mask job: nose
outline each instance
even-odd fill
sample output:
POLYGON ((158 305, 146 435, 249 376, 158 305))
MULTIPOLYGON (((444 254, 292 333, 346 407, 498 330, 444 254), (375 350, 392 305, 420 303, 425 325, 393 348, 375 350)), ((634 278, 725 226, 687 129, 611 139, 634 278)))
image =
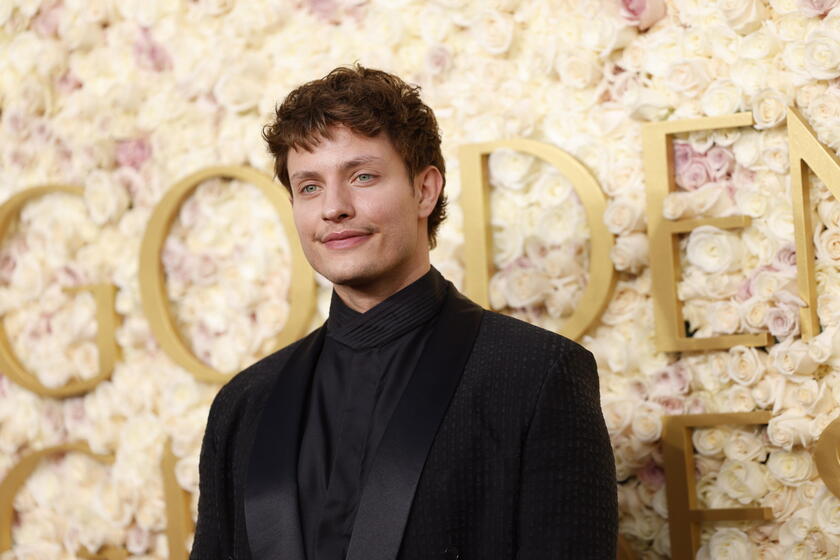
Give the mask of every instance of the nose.
POLYGON ((335 185, 328 185, 322 198, 322 216, 324 220, 338 222, 354 217, 354 211, 351 193, 346 185, 339 184, 335 185))

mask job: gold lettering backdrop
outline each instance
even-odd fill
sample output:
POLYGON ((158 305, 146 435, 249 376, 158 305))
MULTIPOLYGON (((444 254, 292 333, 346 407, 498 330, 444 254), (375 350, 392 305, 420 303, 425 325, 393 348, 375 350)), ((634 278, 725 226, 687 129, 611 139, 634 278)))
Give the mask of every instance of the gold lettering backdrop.
POLYGON ((432 262, 477 302, 581 341, 598 360, 603 408, 615 453, 620 513, 620 556, 652 558, 834 557, 840 552, 838 434, 840 391, 840 128, 840 13, 831 2, 649 0, 643 3, 614 0, 458 2, 160 2, 8 2, 0 7, 0 416, 0 558, 187 558, 197 501, 199 451, 209 403, 228 376, 321 323, 328 309, 329 287, 302 261, 284 191, 275 181, 259 134, 275 103, 293 86, 353 60, 392 71, 419 85, 440 120, 447 163, 450 217, 441 229, 432 262))

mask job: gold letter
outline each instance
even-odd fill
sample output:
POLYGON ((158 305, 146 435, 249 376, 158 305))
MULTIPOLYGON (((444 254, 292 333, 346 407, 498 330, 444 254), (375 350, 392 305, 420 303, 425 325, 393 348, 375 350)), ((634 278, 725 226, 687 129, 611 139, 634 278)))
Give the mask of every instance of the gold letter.
POLYGON ((677 283, 680 277, 679 248, 674 239, 675 235, 689 232, 701 225, 710 225, 723 229, 741 228, 750 224, 750 218, 746 216, 736 216, 716 218, 703 218, 672 221, 664 219, 663 206, 665 197, 675 189, 673 169, 673 150, 670 136, 676 133, 752 125, 752 113, 742 113, 727 116, 650 123, 643 126, 643 151, 647 197, 648 235, 649 239, 657 349, 662 352, 725 349, 736 345, 755 346, 766 346, 773 342, 769 333, 753 334, 740 334, 702 338, 686 337, 681 307, 677 297, 677 283))
POLYGON ((160 255, 169 229, 181 205, 200 182, 212 177, 228 177, 256 185, 269 200, 279 215, 287 236, 292 256, 292 277, 290 289, 290 310, 287 323, 276 339, 276 348, 287 345, 304 334, 314 308, 315 294, 314 275, 303 255, 292 220, 289 202, 281 192, 282 187, 267 176, 252 168, 240 166, 207 167, 185 178, 171 188, 153 211, 141 245, 139 271, 140 294, 144 312, 154 335, 163 350, 179 365, 191 373, 200 381, 211 383, 223 383, 229 378, 200 361, 194 356, 177 331, 166 291, 164 275, 160 260, 160 255))
POLYGON ((464 215, 464 238, 465 294, 485 308, 489 305, 489 280, 493 270, 492 247, 492 235, 489 212, 489 182, 487 160, 490 153, 498 149, 507 148, 535 155, 562 171, 570 180, 584 207, 591 234, 590 244, 591 248, 589 282, 574 313, 564 323, 561 334, 573 339, 579 338, 600 315, 609 301, 615 282, 615 275, 609 255, 614 240, 602 220, 606 204, 600 185, 584 165, 563 150, 551 145, 527 139, 512 139, 465 145, 460 148, 459 157, 461 168, 462 193, 461 197, 464 215))
POLYGON ((816 312, 817 297, 814 270, 813 228, 811 220, 809 168, 822 180, 835 197, 840 198, 840 160, 834 153, 819 142, 813 130, 795 108, 788 108, 787 125, 790 160, 791 185, 795 231, 796 247, 797 278, 799 295, 806 305, 800 310, 800 326, 803 339, 807 340, 819 333, 819 323, 816 312))
MULTIPOLYGON (((84 442, 77 442, 50 447, 24 456, 8 473, 0 484, 0 552, 11 550, 12 546, 12 528, 14 516, 14 501, 15 497, 28 478, 35 470, 43 459, 52 455, 76 452, 85 454, 102 463, 111 464, 115 461, 113 455, 94 454, 84 442)), ((76 554, 84 558, 105 558, 109 560, 119 560, 127 557, 126 551, 110 547, 105 547, 101 550, 93 553, 83 549, 76 554)))
POLYGON ((766 410, 746 413, 725 413, 665 416, 663 431, 663 455, 665 467, 671 553, 673 558, 694 558, 699 547, 700 533, 700 523, 707 521, 742 520, 772 520, 772 510, 768 508, 754 508, 708 509, 698 508, 696 492, 695 469, 691 429, 697 427, 707 427, 721 425, 746 425, 765 424, 771 419, 771 413, 766 410))
POLYGON ((818 440, 814 450, 814 457, 818 473, 820 477, 827 487, 835 496, 840 497, 840 419, 835 419, 823 431, 818 440))
MULTIPOLYGON (((97 331, 96 342, 98 350, 99 374, 91 379, 73 381, 64 386, 56 388, 46 387, 30 372, 23 365, 15 355, 0 318, 0 368, 17 384, 39 395, 50 397, 62 398, 80 395, 89 391, 102 381, 110 377, 117 358, 117 348, 114 336, 116 324, 116 313, 114 307, 114 286, 102 284, 72 288, 67 291, 74 292, 87 290, 92 292, 96 302, 97 314, 97 331)), ((81 187, 58 185, 48 185, 24 190, 13 196, 0 207, 0 239, 4 238, 13 220, 24 205, 32 199, 55 192, 62 192, 81 196, 84 191, 81 187)))
POLYGON ((188 556, 186 545, 187 537, 194 532, 194 528, 190 512, 190 494, 180 487, 175 476, 175 467, 177 460, 172 451, 171 440, 167 440, 164 450, 161 463, 167 519, 167 538, 169 553, 169 560, 186 560, 188 556))

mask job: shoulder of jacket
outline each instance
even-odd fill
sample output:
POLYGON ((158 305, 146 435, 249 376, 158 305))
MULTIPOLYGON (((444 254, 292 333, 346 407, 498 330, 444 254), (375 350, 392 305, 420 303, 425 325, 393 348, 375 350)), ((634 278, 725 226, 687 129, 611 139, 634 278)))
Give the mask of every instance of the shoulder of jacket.
POLYGON ((580 352, 589 353, 586 349, 576 342, 564 336, 516 318, 493 311, 485 310, 479 338, 483 336, 496 341, 508 339, 524 351, 534 349, 545 349, 550 356, 568 355, 580 352))

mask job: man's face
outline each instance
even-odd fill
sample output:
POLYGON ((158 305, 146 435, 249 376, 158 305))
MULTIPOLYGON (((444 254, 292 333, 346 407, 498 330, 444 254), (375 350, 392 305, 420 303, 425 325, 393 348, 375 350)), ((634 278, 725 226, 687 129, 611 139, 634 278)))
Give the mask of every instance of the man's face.
POLYGON ((357 134, 345 127, 338 126, 331 129, 332 139, 322 138, 313 151, 291 150, 288 155, 287 164, 292 193, 293 215, 304 253, 314 269, 335 284, 356 287, 399 281, 421 267, 428 254, 426 227, 427 211, 417 188, 409 179, 406 166, 385 134, 371 138, 357 134))

